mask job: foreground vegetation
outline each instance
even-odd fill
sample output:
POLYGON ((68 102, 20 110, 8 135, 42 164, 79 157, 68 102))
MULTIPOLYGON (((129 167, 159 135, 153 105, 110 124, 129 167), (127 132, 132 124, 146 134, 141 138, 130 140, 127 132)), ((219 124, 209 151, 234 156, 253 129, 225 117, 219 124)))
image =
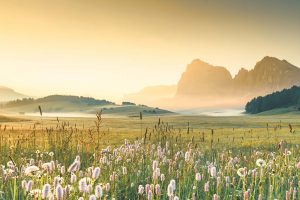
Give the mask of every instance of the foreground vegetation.
POLYGON ((256 199, 300 199, 298 195, 300 171, 300 155, 298 130, 299 118, 292 116, 254 117, 229 117, 225 118, 209 117, 183 117, 179 116, 159 118, 121 118, 103 119, 99 113, 96 120, 78 119, 40 119, 1 123, 0 142, 0 162, 2 166, 0 173, 0 199, 256 199))

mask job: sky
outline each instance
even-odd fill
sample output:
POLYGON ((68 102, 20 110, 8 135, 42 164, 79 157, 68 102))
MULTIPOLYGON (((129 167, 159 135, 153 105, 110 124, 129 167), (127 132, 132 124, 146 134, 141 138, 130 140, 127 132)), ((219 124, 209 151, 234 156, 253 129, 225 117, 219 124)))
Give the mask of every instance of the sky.
POLYGON ((146 86, 157 85, 169 85, 176 84, 188 64, 194 59, 198 58, 214 65, 225 66, 234 76, 241 67, 249 69, 253 68, 255 63, 267 55, 287 60, 296 66, 300 66, 300 1, 296 0, 253 0, 249 1, 239 0, 217 0, 213 1, 189 0, 143 0, 108 0, 23 0, 15 1, 0 0, 0 84, 14 89, 19 92, 36 97, 52 94, 68 94, 90 96, 117 101, 121 100, 124 94, 133 93, 146 86))

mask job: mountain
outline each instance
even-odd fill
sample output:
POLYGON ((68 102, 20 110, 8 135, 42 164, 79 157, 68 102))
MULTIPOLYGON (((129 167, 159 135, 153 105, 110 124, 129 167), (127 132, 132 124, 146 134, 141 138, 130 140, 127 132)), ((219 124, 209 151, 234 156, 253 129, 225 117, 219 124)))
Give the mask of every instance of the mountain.
POLYGON ((123 102, 123 105, 118 105, 112 102, 105 100, 100 100, 89 97, 76 96, 60 95, 51 95, 46 97, 35 99, 31 98, 27 98, 20 100, 16 100, 8 102, 2 106, 3 111, 7 112, 20 113, 38 113, 39 111, 38 107, 41 106, 43 113, 78 113, 93 114, 100 110, 103 110, 103 114, 111 114, 127 116, 135 115, 141 112, 147 115, 170 114, 171 112, 162 109, 150 107, 143 105, 137 105, 133 103, 127 102, 123 102))
POLYGON ((156 106, 161 104, 161 102, 174 97, 176 93, 177 87, 176 85, 161 85, 157 86, 152 86, 146 87, 140 91, 136 93, 130 94, 125 95, 124 98, 125 101, 132 101, 137 103, 150 105, 152 106, 156 106))
POLYGON ((300 85, 300 69, 297 67, 291 64, 285 60, 280 60, 276 58, 272 57, 265 57, 255 65, 254 69, 248 71, 244 69, 241 69, 238 74, 234 77, 233 82, 234 82, 235 90, 242 94, 245 90, 249 93, 254 95, 258 94, 259 95, 263 95, 272 92, 281 90, 285 88, 288 88, 294 85, 300 85))
POLYGON ((178 83, 177 89, 176 96, 204 96, 227 95, 229 90, 231 90, 232 84, 232 78, 230 73, 227 69, 223 67, 213 66, 198 59, 192 62, 192 63, 188 65, 186 71, 182 74, 181 78, 178 83))
POLYGON ((300 87, 294 86, 293 87, 289 89, 285 89, 262 97, 262 96, 257 97, 248 102, 245 107, 246 112, 251 114, 255 114, 272 110, 276 109, 280 109, 284 109, 286 111, 296 111, 296 110, 300 111, 300 87))
POLYGON ((194 107, 221 106, 225 107, 240 106, 245 104, 251 98, 287 88, 288 88, 294 85, 300 85, 300 69, 285 60, 280 60, 276 58, 267 56, 257 63, 252 70, 241 69, 236 76, 232 78, 231 74, 226 68, 222 67, 214 66, 200 60, 195 60, 187 66, 186 70, 182 75, 178 83, 176 95, 174 100, 183 105, 188 104, 187 106, 194 107))
POLYGON ((24 95, 14 91, 15 90, 2 86, 0 86, 0 102, 5 102, 14 100, 19 99, 25 98, 29 96, 24 95))

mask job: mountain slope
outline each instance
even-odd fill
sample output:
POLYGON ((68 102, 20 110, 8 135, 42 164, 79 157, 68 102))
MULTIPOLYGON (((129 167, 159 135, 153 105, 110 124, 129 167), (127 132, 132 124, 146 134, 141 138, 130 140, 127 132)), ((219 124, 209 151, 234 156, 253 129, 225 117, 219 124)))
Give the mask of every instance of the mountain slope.
POLYGON ((255 65, 254 69, 248 71, 242 68, 233 80, 235 88, 238 92, 247 91, 250 93, 263 95, 270 92, 277 91, 281 90, 285 88, 288 88, 294 85, 300 85, 300 69, 285 60, 280 60, 276 58, 272 57, 265 57, 259 62, 255 65))
POLYGON ((19 99, 25 98, 29 96, 24 95, 14 91, 15 90, 2 86, 0 86, 0 102, 5 102, 14 100, 19 99))
POLYGON ((232 80, 230 73, 226 68, 222 67, 213 66, 207 63, 197 59, 192 62, 192 63, 188 65, 186 71, 182 74, 181 78, 178 83, 177 92, 177 96, 193 95, 202 96, 211 96, 223 94, 227 94, 231 88, 232 80))
POLYGON ((187 103, 189 104, 186 106, 195 107, 220 106, 223 107, 242 106, 253 97, 263 95, 280 90, 291 87, 294 85, 300 85, 300 69, 285 60, 280 60, 276 58, 267 56, 257 63, 253 69, 249 71, 243 68, 239 72, 233 79, 226 68, 214 66, 199 60, 195 60, 190 64, 188 65, 186 70, 182 75, 178 83, 175 101, 182 102, 182 104, 187 103))

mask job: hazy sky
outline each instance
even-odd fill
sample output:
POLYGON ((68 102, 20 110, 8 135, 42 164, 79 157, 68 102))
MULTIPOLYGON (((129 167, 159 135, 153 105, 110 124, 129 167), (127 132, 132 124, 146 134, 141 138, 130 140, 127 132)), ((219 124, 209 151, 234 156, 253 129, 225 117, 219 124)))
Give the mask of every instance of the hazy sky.
POLYGON ((29 95, 40 96, 57 93, 64 94, 86 95, 114 100, 120 99, 124 94, 137 91, 147 85, 176 84, 185 68, 193 59, 198 58, 213 64, 227 67, 234 75, 240 67, 252 68, 256 62, 266 55, 274 56, 300 66, 300 0, 248 0, 199 1, 185 0, 180 1, 172 0, 121 0, 117 1, 111 0, 69 0, 38 0, 34 1, 28 0, 12 1, 0 0, 0 84, 13 88, 18 91, 29 95))

